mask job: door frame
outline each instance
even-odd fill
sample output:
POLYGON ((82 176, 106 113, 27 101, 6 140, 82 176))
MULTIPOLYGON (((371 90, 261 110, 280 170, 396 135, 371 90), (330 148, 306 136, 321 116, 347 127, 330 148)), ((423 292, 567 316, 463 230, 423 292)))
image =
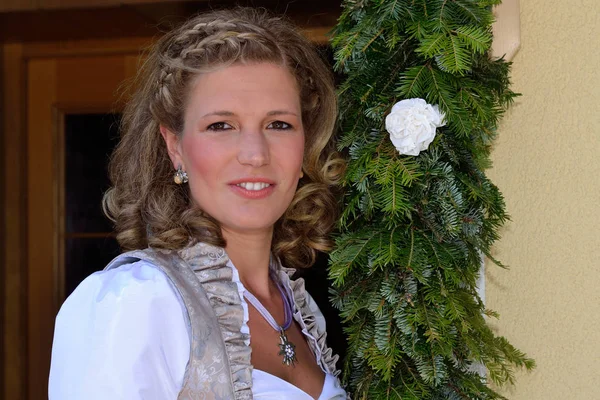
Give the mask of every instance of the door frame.
MULTIPOLYGON (((28 211, 29 193, 28 173, 30 158, 28 147, 28 93, 27 74, 30 61, 47 58, 129 55, 138 55, 153 39, 149 37, 100 40, 86 40, 51 42, 9 43, 2 45, 0 59, 2 73, 0 109, 0 127, 2 131, 0 149, 1 173, 0 204, 4 205, 0 223, 0 236, 3 240, 0 250, 2 268, 0 270, 1 317, 0 332, 2 355, 0 362, 0 397, 11 399, 30 399, 28 372, 30 367, 28 345, 30 338, 28 290, 30 283, 28 255, 30 227, 28 211)), ((61 115, 65 112, 80 112, 85 111, 81 106, 59 103, 54 105, 54 126, 59 128, 61 115)), ((95 111, 112 109, 104 103, 92 107, 95 111)), ((51 138, 55 147, 60 136, 55 128, 51 138)), ((53 242, 54 249, 60 249, 56 244, 58 229, 52 238, 46 239, 53 242)), ((54 272, 58 258, 56 253, 54 264, 54 272)), ((59 210, 53 210, 55 220, 59 210)), ((59 292, 55 291, 54 299, 58 298, 59 292)), ((58 197, 53 204, 59 205, 58 197)), ((59 171, 60 166, 56 166, 55 173, 59 171)), ((57 195, 61 191, 54 189, 57 195)), ((55 179, 53 185, 59 184, 55 179)))

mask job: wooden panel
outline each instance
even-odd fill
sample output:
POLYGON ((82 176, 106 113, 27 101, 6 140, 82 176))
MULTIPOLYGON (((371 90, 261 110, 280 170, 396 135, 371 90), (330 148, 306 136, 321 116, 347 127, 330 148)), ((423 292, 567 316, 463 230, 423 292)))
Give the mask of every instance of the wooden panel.
POLYGON ((55 316, 62 300, 61 237, 65 234, 62 221, 64 202, 61 195, 64 191, 63 147, 62 120, 66 113, 119 111, 119 106, 114 104, 119 94, 118 89, 131 70, 124 55, 113 55, 103 56, 95 55, 83 56, 40 58, 31 58, 28 62, 28 172, 28 210, 29 214, 28 247, 29 336, 28 345, 28 375, 29 399, 39 399, 47 397, 46 391, 55 316))
POLYGON ((137 38, 125 38, 110 40, 95 39, 49 42, 39 42, 28 44, 25 49, 25 57, 30 58, 65 57, 99 55, 105 56, 114 55, 127 55, 141 53, 143 48, 147 47, 151 43, 151 39, 147 37, 139 37, 137 38))
POLYGON ((104 39, 125 37, 150 36, 158 34, 157 22, 142 14, 132 7, 119 7, 117 8, 60 10, 11 13, 0 13, 0 41, 9 42, 24 42, 47 41, 70 40, 91 38, 104 39))
POLYGON ((23 99, 22 44, 7 44, 2 47, 3 55, 3 85, 2 134, 4 155, 1 170, 5 187, 3 191, 4 200, 3 217, 4 246, 2 254, 4 258, 0 261, 4 266, 4 275, 0 277, 0 283, 3 287, 4 297, 0 303, 3 307, 3 320, 0 325, 3 332, 2 354, 4 389, 0 397, 7 399, 25 399, 26 336, 25 283, 26 264, 22 257, 26 232, 22 219, 24 212, 23 190, 26 177, 24 150, 25 143, 23 131, 23 99))
POLYGON ((28 92, 27 124, 28 182, 27 188, 28 198, 28 294, 28 330, 29 334, 28 347, 28 375, 29 399, 38 399, 47 398, 47 380, 56 307, 54 300, 54 266, 57 260, 56 211, 57 192, 55 177, 56 167, 54 121, 52 106, 57 101, 57 61, 51 60, 31 60, 27 68, 28 92))
POLYGON ((147 45, 149 38, 139 40, 89 41, 74 43, 49 43, 26 46, 19 44, 6 44, 2 46, 2 105, 0 122, 2 131, 2 167, 3 225, 0 230, 4 234, 0 283, 2 287, 1 315, 2 343, 2 380, 4 384, 0 397, 13 400, 47 398, 46 390, 54 317, 57 310, 56 264, 57 186, 56 127, 57 119, 53 112, 53 104, 58 104, 62 95, 62 107, 74 111, 110 111, 120 79, 135 73, 134 63, 142 43, 147 45), (127 69, 124 56, 113 57, 109 63, 96 54, 102 53, 102 46, 108 54, 129 52, 127 69), (58 58, 38 59, 43 55, 50 55, 53 51, 58 58), (87 52, 95 55, 89 59, 83 57, 87 52), (78 57, 64 58, 75 53, 78 57))
POLYGON ((118 95, 117 91, 124 78, 124 73, 125 65, 123 56, 99 56, 95 57, 78 57, 62 58, 58 59, 58 98, 60 103, 78 103, 83 105, 99 103, 111 104, 115 101, 118 95), (102 81, 102 85, 97 83, 102 81))
POLYGON ((131 86, 144 59, 144 57, 140 55, 132 55, 124 57, 124 70, 125 78, 122 83, 120 90, 120 94, 115 105, 118 109, 123 109, 128 99, 130 98, 132 86, 131 86))
POLYGON ((0 4, 0 11, 6 12, 7 11, 26 11, 35 9, 37 4, 38 0, 3 0, 0 4))
POLYGON ((188 1, 193 1, 198 2, 198 0, 37 0, 37 9, 77 8, 108 7, 144 3, 182 3, 188 1))
MULTIPOLYGON (((0 320, 3 324, 5 320, 5 308, 6 300, 4 282, 3 277, 6 275, 4 262, 6 258, 5 254, 6 250, 4 246, 0 245, 0 320)), ((6 171, 5 155, 5 139, 6 135, 4 123, 4 115, 0 111, 0 168, 4 168, 3 171, 6 171)), ((5 203, 5 192, 6 190, 4 174, 0 173, 0 210, 6 210, 5 203)), ((0 395, 5 394, 5 366, 3 356, 0 362, 0 395)), ((5 212, 0 212, 0 243, 5 243, 6 231, 5 212)), ((0 354, 4 355, 5 343, 5 326, 0 324, 0 354)), ((1 70, 4 70, 5 61, 4 60, 4 48, 0 47, 0 62, 1 70)), ((4 93, 4 86, 5 84, 4 77, 0 77, 0 94, 4 93)), ((4 110, 4 104, 6 99, 0 95, 0 110, 4 110)))
MULTIPOLYGON (((5 253, 6 249, 0 245, 0 320, 3 324, 5 320, 5 305, 6 301, 4 284, 2 279, 5 275, 5 269, 4 262, 6 258, 5 253)), ((0 167, 6 171, 5 161, 5 145, 4 141, 5 135, 4 116, 0 111, 0 167)), ((0 174, 0 210, 5 210, 5 190, 6 190, 4 174, 0 174)), ((6 232, 5 219, 5 213, 0 211, 0 243, 5 243, 6 232)), ((4 382, 5 380, 5 366, 3 358, 0 362, 0 394, 4 394, 5 390, 4 382)), ((0 354, 4 355, 5 342, 4 344, 5 331, 4 325, 0 325, 0 354)), ((4 47, 0 48, 0 65, 4 70, 4 47)), ((0 94, 4 93, 4 79, 0 78, 0 94)), ((0 110, 4 109, 5 99, 0 95, 0 110)))
POLYGON ((82 8, 103 7, 119 6, 123 5, 145 3, 182 3, 188 1, 201 2, 198 0, 3 0, 0 4, 0 12, 15 11, 43 10, 48 9, 82 8))
POLYGON ((124 69, 125 75, 127 79, 131 79, 135 77, 138 71, 141 67, 144 59, 139 55, 129 55, 124 57, 124 69))
POLYGON ((87 8, 106 7, 118 5, 123 4, 127 4, 129 0, 122 0, 124 1, 116 0, 37 0, 37 9, 49 9, 72 8, 87 8))

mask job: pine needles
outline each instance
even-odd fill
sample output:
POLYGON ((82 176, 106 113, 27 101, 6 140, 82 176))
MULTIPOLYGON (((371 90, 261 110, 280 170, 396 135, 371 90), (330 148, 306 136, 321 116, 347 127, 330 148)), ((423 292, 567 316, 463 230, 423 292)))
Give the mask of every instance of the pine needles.
POLYGON ((483 255, 490 256, 491 246, 499 237, 498 231, 508 219, 502 194, 483 172, 491 165, 489 154, 500 118, 517 95, 509 87, 510 64, 502 60, 491 60, 488 54, 491 43, 492 6, 499 0, 346 0, 332 39, 336 69, 346 77, 339 89, 341 135, 338 148, 348 156, 348 167, 344 182, 346 192, 336 249, 331 256, 332 299, 345 321, 349 346, 343 374, 356 399, 504 399, 485 384, 488 378, 497 384, 513 383, 515 368, 533 369, 535 363, 503 338, 495 336, 485 321, 496 314, 486 309, 478 295, 476 285, 483 255), (428 150, 415 157, 398 155, 385 129, 384 119, 396 101, 416 97, 440 106, 448 122, 439 132, 428 150), (487 377, 473 370, 482 365, 487 369, 487 377))

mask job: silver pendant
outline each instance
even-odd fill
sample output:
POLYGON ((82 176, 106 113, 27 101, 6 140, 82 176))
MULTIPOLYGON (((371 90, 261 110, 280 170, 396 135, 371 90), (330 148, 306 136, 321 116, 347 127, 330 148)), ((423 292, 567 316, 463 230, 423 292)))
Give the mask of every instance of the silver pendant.
POLYGON ((295 345, 289 341, 286 335, 284 330, 280 327, 280 345, 279 343, 280 350, 278 354, 283 357, 283 364, 288 366, 290 365, 294 366, 294 363, 297 361, 295 349, 295 345))

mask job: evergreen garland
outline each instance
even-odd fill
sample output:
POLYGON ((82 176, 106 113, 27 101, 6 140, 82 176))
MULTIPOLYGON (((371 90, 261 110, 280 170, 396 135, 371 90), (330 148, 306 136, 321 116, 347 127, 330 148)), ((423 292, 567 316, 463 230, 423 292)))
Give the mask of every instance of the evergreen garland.
POLYGON ((346 382, 355 399, 504 399, 488 386, 486 377, 477 371, 477 366, 484 366, 490 379, 497 384, 513 383, 515 368, 533 369, 535 363, 504 338, 494 335, 485 318, 498 316, 485 308, 476 288, 483 256, 502 266, 490 253, 490 248, 499 235, 498 230, 508 219, 502 194, 482 171, 491 166, 489 154, 499 120, 517 94, 509 89, 509 62, 490 58, 492 7, 501 0, 344 0, 341 17, 331 36, 336 70, 345 76, 339 90, 341 135, 338 149, 348 155, 348 167, 344 182, 346 192, 335 251, 331 254, 329 275, 333 283, 332 298, 346 324, 348 354, 343 368, 346 382), (400 155, 390 141, 384 120, 395 102, 409 98, 421 98, 440 107, 446 117, 446 126, 438 129, 436 138, 426 151, 415 157, 400 155))

